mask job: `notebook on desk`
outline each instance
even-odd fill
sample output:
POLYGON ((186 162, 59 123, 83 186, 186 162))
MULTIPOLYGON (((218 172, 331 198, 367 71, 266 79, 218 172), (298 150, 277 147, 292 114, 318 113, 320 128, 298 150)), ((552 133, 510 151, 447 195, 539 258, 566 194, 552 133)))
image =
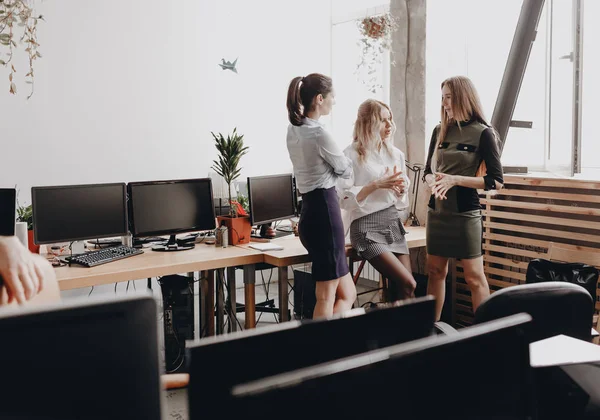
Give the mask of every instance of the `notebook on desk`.
POLYGON ((262 251, 282 250, 284 249, 282 246, 275 244, 271 242, 266 242, 268 243, 253 243, 249 246, 250 248, 262 251))

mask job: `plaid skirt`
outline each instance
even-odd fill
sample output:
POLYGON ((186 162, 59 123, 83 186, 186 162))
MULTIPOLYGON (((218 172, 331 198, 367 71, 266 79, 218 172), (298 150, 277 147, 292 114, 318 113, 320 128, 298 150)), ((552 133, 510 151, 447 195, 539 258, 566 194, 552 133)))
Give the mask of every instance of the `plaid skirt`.
POLYGON ((390 207, 362 217, 353 221, 350 227, 350 239, 353 247, 361 257, 368 260, 377 256, 385 252, 390 252, 398 254, 409 254, 409 250, 405 237, 406 232, 399 217, 399 213, 395 206, 390 207))

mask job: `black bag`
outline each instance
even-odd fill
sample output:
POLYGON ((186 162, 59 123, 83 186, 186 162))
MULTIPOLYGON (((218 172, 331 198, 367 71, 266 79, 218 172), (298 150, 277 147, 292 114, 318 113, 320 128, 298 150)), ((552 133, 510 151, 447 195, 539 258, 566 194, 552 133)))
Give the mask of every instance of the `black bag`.
POLYGON ((596 302, 596 294, 599 271, 596 267, 581 263, 566 263, 551 261, 544 259, 534 259, 529 262, 526 275, 526 283, 535 283, 551 281, 562 281, 580 285, 586 289, 592 297, 594 302, 596 302))

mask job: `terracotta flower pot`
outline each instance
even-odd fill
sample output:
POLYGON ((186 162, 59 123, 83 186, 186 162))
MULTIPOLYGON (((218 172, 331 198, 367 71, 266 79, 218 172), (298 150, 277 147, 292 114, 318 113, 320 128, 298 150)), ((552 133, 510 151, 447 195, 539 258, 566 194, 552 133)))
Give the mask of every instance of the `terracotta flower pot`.
POLYGON ((217 225, 221 226, 223 220, 228 229, 228 240, 230 245, 245 244, 250 242, 251 230, 251 226, 249 216, 239 216, 235 218, 228 216, 217 216, 217 225))
POLYGON ((28 247, 30 251, 30 252, 39 254, 40 250, 40 246, 35 244, 34 241, 34 234, 33 230, 28 230, 28 247))

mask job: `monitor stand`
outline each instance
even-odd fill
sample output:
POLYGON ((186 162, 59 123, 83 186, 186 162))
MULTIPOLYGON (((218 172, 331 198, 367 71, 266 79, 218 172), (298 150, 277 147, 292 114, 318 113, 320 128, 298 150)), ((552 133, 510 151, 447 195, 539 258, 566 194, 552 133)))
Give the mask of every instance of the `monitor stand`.
POLYGON ((271 223, 267 223, 260 226, 260 234, 259 232, 260 237, 265 238, 275 238, 276 234, 274 229, 271 227, 271 223))
POLYGON ((280 237, 289 235, 293 234, 293 231, 277 231, 271 227, 271 223, 267 223, 267 224, 260 225, 259 237, 269 239, 275 239, 280 237))
POLYGON ((190 250, 195 247, 195 243, 178 244, 176 239, 176 235, 170 235, 168 242, 166 244, 162 245, 153 246, 151 249, 154 251, 163 252, 170 252, 190 250))

